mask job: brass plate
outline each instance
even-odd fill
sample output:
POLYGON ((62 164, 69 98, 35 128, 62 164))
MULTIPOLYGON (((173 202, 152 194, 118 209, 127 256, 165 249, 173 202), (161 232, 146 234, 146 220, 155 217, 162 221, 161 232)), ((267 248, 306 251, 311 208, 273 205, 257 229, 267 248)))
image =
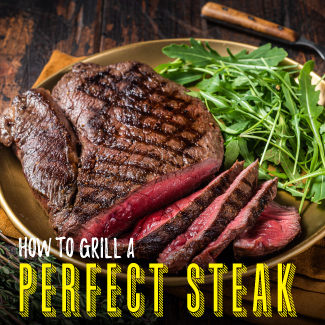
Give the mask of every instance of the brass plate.
MULTIPOLYGON (((0 185, 0 203, 8 216, 16 227, 27 237, 37 237, 44 241, 52 238, 52 247, 55 242, 55 237, 52 231, 47 218, 35 199, 23 175, 20 163, 10 149, 0 145, 0 168, 1 172, 0 185)), ((302 234, 283 250, 270 256, 263 260, 257 261, 266 263, 270 268, 279 263, 284 262, 307 249, 325 235, 325 204, 318 205, 305 202, 301 220, 302 228, 302 234)), ((173 43, 189 43, 188 39, 170 39, 145 42, 120 47, 90 56, 82 61, 106 65, 128 60, 137 60, 148 64, 153 67, 170 60, 160 51, 163 47, 173 43)), ((223 55, 227 55, 226 48, 230 48, 232 52, 236 53, 243 49, 251 51, 256 48, 249 45, 219 40, 208 40, 212 48, 216 50, 223 55)), ((87 262, 98 262, 102 268, 101 275, 106 276, 105 264, 111 260, 91 260, 74 257, 70 258, 65 255, 60 258, 58 249, 53 248, 51 253, 64 262, 74 263, 78 268, 85 269, 87 262)), ((61 77, 70 70, 70 65, 39 84, 38 86, 51 90, 61 77)), ((178 276, 168 275, 164 276, 164 284, 168 286, 188 285, 185 272, 178 276)), ((280 204, 299 206, 299 200, 284 192, 279 192, 276 199, 280 204)), ((118 275, 118 279, 126 281, 126 270, 129 260, 117 260, 122 268, 122 273, 118 275)), ((146 284, 153 284, 153 278, 147 268, 147 262, 138 261, 146 270, 146 284)), ((245 276, 255 273, 255 262, 243 261, 247 267, 247 272, 245 276)), ((324 105, 325 84, 323 81, 320 85, 322 89, 321 101, 324 105)), ((205 283, 210 285, 213 281, 213 275, 206 275, 205 283)), ((232 279, 232 272, 228 272, 223 279, 232 279)), ((321 78, 315 74, 312 74, 315 83, 321 78)), ((288 59, 286 63, 296 64, 296 62, 288 59)))

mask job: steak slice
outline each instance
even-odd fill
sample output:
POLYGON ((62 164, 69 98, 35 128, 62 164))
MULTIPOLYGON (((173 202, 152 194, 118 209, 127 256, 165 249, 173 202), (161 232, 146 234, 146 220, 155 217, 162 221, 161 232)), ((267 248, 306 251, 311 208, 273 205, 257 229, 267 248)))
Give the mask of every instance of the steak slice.
POLYGON ((183 269, 186 265, 196 254, 200 252, 211 242, 220 235, 229 223, 240 211, 247 203, 250 199, 255 191, 258 178, 258 162, 256 161, 239 174, 233 183, 224 194, 216 198, 213 202, 192 224, 185 232, 177 237, 172 243, 167 246, 163 252, 159 255, 158 262, 163 263, 167 266, 170 273, 174 273, 183 269))
MULTIPOLYGON (((194 193, 188 197, 182 199, 165 208, 145 217, 138 222, 131 233, 127 236, 117 240, 117 250, 119 254, 126 252, 130 238, 133 238, 134 244, 135 255, 140 258, 154 258, 174 239, 180 234, 184 232, 190 225, 214 200, 218 196, 224 193, 243 169, 243 162, 236 162, 230 169, 224 172, 217 177, 204 188, 194 193)), ((111 247, 113 251, 113 241, 111 247)))
POLYGON ((4 110, 0 116, 0 141, 7 146, 11 145, 15 153, 22 165, 22 169, 26 179, 36 198, 42 207, 49 216, 52 226, 56 232, 60 224, 67 218, 74 200, 76 190, 77 170, 78 158, 76 152, 76 147, 77 139, 69 124, 63 112, 58 105, 44 89, 32 89, 19 96, 15 97, 11 106, 4 110))
POLYGON ((252 227, 267 205, 271 201, 274 199, 277 193, 277 178, 270 180, 261 185, 257 192, 244 208, 240 212, 228 225, 226 228, 216 240, 212 242, 197 256, 191 262, 196 263, 205 270, 208 270, 209 263, 214 263, 218 256, 236 237, 252 227))
POLYGON ((64 75, 53 90, 53 95, 65 112, 76 131, 82 147, 81 158, 81 165, 78 176, 78 192, 73 210, 69 218, 62 226, 61 235, 74 238, 76 245, 82 238, 101 237, 113 237, 124 232, 142 217, 192 193, 203 184, 211 180, 220 167, 223 157, 223 141, 218 125, 200 100, 186 94, 186 88, 162 77, 147 65, 138 62, 129 61, 102 67, 96 64, 86 63, 79 63, 73 66, 72 71, 64 75))
POLYGON ((236 259, 244 257, 261 257, 279 250, 286 246, 290 242, 301 232, 300 220, 300 216, 297 209, 292 206, 282 206, 272 200, 268 205, 257 220, 254 226, 235 239, 233 246, 236 259))

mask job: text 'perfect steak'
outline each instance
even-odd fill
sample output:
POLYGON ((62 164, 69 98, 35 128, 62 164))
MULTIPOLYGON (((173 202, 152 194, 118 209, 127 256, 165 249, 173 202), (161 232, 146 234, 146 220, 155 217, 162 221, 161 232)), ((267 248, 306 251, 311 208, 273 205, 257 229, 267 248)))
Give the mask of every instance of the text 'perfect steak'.
POLYGON ((232 221, 228 225, 226 228, 216 240, 212 242, 197 256, 191 262, 196 263, 205 270, 208 270, 209 263, 214 263, 220 254, 234 239, 245 231, 253 226, 265 208, 275 197, 277 193, 277 177, 264 183, 260 186, 257 192, 248 203, 232 221))
POLYGON ((77 140, 63 112, 57 104, 53 101, 51 96, 43 89, 32 89, 19 96, 15 97, 11 106, 4 110, 0 116, 0 141, 7 146, 11 145, 15 153, 22 165, 22 169, 26 179, 36 198, 49 217, 53 227, 56 231, 62 225, 69 215, 71 211, 77 186, 76 187, 78 159, 76 152, 76 144, 77 140))
POLYGON ((128 61, 102 67, 95 64, 78 63, 57 84, 53 91, 53 95, 65 112, 76 131, 82 148, 80 167, 78 175, 78 190, 73 210, 69 218, 65 223, 60 234, 69 237, 74 237, 76 244, 83 238, 100 237, 113 237, 125 231, 140 218, 190 194, 205 182, 209 181, 220 167, 223 157, 223 141, 218 126, 201 101, 186 94, 185 88, 159 75, 147 65, 137 62, 128 61))
MULTIPOLYGON (((145 217, 138 222, 128 236, 118 239, 117 252, 121 254, 127 251, 130 238, 134 239, 134 247, 136 256, 142 258, 154 258, 174 239, 180 234, 184 232, 191 224, 214 200, 218 196, 224 193, 243 169, 243 162, 236 162, 230 169, 220 174, 204 188, 194 193, 188 197, 182 199, 170 205, 165 208, 145 217)), ((112 241, 111 250, 114 249, 112 241)))
POLYGON ((235 239, 233 247, 236 258, 249 257, 261 257, 279 250, 286 246, 290 242, 301 232, 300 220, 300 216, 297 209, 292 206, 282 206, 272 200, 268 205, 257 220, 254 226, 235 239))
POLYGON ((167 266, 170 273, 174 273, 183 269, 186 265, 194 256, 202 251, 208 244, 216 239, 247 203, 254 194, 258 178, 258 162, 256 161, 242 171, 225 193, 214 200, 202 213, 183 234, 179 235, 172 243, 167 246, 163 252, 159 255, 158 262, 163 263, 167 266))

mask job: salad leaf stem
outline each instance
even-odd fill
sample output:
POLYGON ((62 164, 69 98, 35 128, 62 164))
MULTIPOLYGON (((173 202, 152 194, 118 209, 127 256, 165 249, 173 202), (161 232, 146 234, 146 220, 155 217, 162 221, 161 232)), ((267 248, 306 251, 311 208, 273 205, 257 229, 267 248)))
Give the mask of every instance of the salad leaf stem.
POLYGON ((288 184, 296 183, 302 180, 312 178, 317 176, 321 176, 325 175, 325 169, 321 169, 311 173, 306 174, 296 179, 292 180, 289 181, 283 184, 285 186, 290 185, 288 184))
POLYGON ((260 163, 262 166, 262 162, 263 163, 266 151, 267 150, 272 137, 276 126, 276 124, 280 115, 281 110, 280 107, 281 107, 279 104, 279 108, 276 115, 273 126, 270 133, 265 147, 263 153, 261 157, 260 163))

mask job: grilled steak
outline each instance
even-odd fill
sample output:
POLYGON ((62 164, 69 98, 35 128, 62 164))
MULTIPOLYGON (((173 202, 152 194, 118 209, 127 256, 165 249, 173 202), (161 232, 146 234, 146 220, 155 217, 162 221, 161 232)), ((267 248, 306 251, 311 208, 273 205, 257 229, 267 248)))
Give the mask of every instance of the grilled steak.
POLYGON ((257 219, 261 214, 269 202, 275 198, 277 191, 277 178, 264 183, 250 201, 230 223, 217 239, 209 244, 199 255, 194 258, 192 262, 197 264, 205 270, 208 270, 209 263, 214 263, 219 254, 239 235, 254 225, 257 219))
POLYGON ((0 141, 7 146, 12 145, 14 151, 21 163, 23 172, 30 187, 41 206, 49 216, 51 222, 55 229, 57 223, 61 224, 67 217, 70 213, 76 190, 77 169, 78 159, 76 152, 76 143, 77 139, 60 107, 54 102, 49 94, 43 89, 33 89, 14 99, 12 106, 4 110, 0 116, 0 141))
POLYGON ((291 241, 301 232, 300 220, 300 216, 297 209, 292 206, 289 207, 280 205, 273 201, 271 201, 262 213, 254 226, 235 239, 233 247, 234 249, 235 257, 238 259, 242 257, 261 257, 279 250, 286 246, 291 241))
MULTIPOLYGON (((203 189, 191 195, 176 202, 164 209, 158 211, 140 220, 139 221, 128 236, 118 239, 117 250, 119 254, 126 252, 129 243, 129 239, 133 237, 134 243, 134 249, 137 257, 150 259, 155 257, 174 239, 180 234, 184 232, 190 225, 214 200, 218 196, 224 193, 243 169, 243 162, 240 163, 236 162, 230 169, 222 173, 203 189)), ((112 241, 111 250, 114 248, 112 241)))
POLYGON ((207 245, 220 235, 225 228, 247 203, 254 193, 258 178, 258 162, 256 161, 239 174, 233 183, 224 194, 216 198, 213 202, 192 224, 185 232, 177 237, 172 243, 167 246, 163 252, 159 255, 158 262, 164 263, 167 266, 170 273, 177 272, 184 268, 189 261, 198 253, 202 251, 207 245))
POLYGON ((103 67, 93 64, 79 63, 73 67, 72 71, 64 76, 53 90, 53 95, 65 112, 76 131, 82 147, 81 158, 81 165, 78 176, 78 191, 72 213, 59 230, 60 235, 73 237, 77 245, 82 238, 101 237, 113 237, 125 231, 143 216, 153 212, 191 193, 205 182, 209 181, 219 168, 223 158, 223 141, 218 126, 201 101, 186 94, 186 88, 162 77, 145 64, 129 61, 103 67))

